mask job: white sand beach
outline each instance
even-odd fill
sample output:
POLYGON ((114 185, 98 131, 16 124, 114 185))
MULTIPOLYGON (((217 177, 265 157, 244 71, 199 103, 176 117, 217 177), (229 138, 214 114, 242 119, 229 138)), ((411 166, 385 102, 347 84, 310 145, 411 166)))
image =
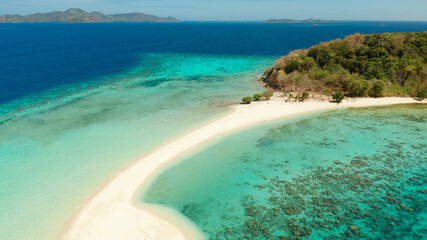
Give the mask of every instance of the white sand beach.
POLYGON ((168 163, 183 154, 219 136, 260 123, 294 115, 318 111, 343 108, 362 107, 411 103, 420 103, 412 98, 382 98, 374 99, 368 98, 344 100, 341 104, 331 103, 327 101, 319 101, 311 100, 306 102, 296 103, 285 102, 283 98, 276 97, 269 101, 255 102, 249 105, 232 106, 235 110, 220 118, 193 130, 161 146, 132 164, 118 174, 101 188, 81 207, 61 238, 65 240, 119 240, 147 239, 159 240, 200 239, 204 237, 194 225, 181 219, 180 215, 169 209, 161 209, 162 213, 166 211, 167 219, 159 216, 164 214, 155 214, 159 211, 151 206, 135 206, 132 201, 135 193, 144 182, 148 181, 149 177, 157 172, 161 166, 168 163))

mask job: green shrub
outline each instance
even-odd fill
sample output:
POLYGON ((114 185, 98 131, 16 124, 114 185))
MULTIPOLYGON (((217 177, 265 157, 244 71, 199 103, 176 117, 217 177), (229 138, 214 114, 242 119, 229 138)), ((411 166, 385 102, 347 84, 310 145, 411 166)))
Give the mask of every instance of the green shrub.
POLYGON ((309 71, 316 66, 316 62, 312 57, 302 56, 293 56, 287 61, 285 67, 284 65, 283 69, 287 74, 291 73, 295 71, 302 72, 307 72, 309 71))
POLYGON ((426 81, 420 78, 422 77, 414 76, 410 76, 404 84, 404 86, 408 94, 412 97, 416 97, 419 92, 424 89, 423 86, 423 85, 427 85, 425 82, 426 81))
POLYGON ((332 97, 334 101, 338 103, 342 102, 342 101, 344 98, 344 93, 341 91, 336 91, 338 92, 334 93, 332 97))
POLYGON ((317 45, 309 49, 308 56, 313 58, 317 63, 318 65, 322 67, 328 63, 333 59, 334 55, 333 50, 326 46, 321 45, 317 45))
POLYGON ((324 70, 320 68, 315 67, 317 68, 315 68, 311 71, 309 75, 311 79, 321 80, 325 79, 330 76, 330 73, 326 70, 324 70))
POLYGON ((253 98, 255 101, 259 101, 263 96, 262 94, 254 94, 253 98))
POLYGON ((365 78, 369 80, 374 78, 379 79, 386 78, 387 76, 383 65, 381 61, 371 61, 369 65, 366 67, 366 71, 362 74, 365 78))
POLYGON ((267 99, 265 100, 270 100, 273 95, 273 92, 269 91, 265 91, 263 94, 263 96, 267 99))
POLYGON ((359 78, 352 78, 347 85, 346 89, 349 96, 356 97, 367 97, 369 93, 370 88, 369 83, 367 80, 359 78))
POLYGON ((370 95, 375 98, 382 97, 383 97, 386 89, 386 85, 384 81, 376 81, 373 86, 371 90, 371 94, 370 95))
POLYGON ((427 90, 425 90, 418 92, 418 93, 416 97, 421 100, 424 100, 427 96, 427 90))
POLYGON ((309 95, 309 93, 307 92, 303 92, 301 97, 302 101, 304 101, 308 99, 309 95))
POLYGON ((386 86, 388 87, 387 88, 387 95, 394 96, 402 96, 400 97, 406 96, 408 95, 407 91, 404 87, 397 83, 386 86))
POLYGON ((299 64, 300 66, 300 58, 298 56, 294 56, 296 57, 293 57, 287 62, 285 68, 284 66, 284 71, 289 74, 290 73, 300 70, 299 64))
POLYGON ((316 63, 314 59, 310 57, 301 57, 302 61, 300 63, 299 69, 303 71, 304 72, 310 71, 312 69, 316 66, 316 63))
POLYGON ((242 98, 242 102, 246 104, 250 104, 252 102, 253 98, 249 96, 244 97, 242 98))

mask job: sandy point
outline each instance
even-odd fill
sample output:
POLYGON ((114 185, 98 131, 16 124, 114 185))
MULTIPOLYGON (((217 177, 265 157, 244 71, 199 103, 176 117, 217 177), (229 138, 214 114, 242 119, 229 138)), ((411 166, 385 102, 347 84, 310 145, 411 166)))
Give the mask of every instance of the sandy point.
POLYGON ((136 161, 118 174, 95 193, 79 210, 77 214, 60 238, 66 240, 149 240, 170 240, 193 239, 204 239, 204 236, 197 227, 174 210, 159 206, 147 205, 136 206, 133 202, 133 197, 143 183, 147 183, 150 177, 164 165, 186 152, 219 136, 257 124, 299 114, 345 108, 367 107, 398 104, 421 103, 411 98, 366 98, 345 100, 342 104, 333 103, 326 101, 319 101, 311 100, 306 102, 290 103, 279 97, 275 97, 269 101, 262 101, 247 105, 232 106, 234 111, 209 123, 190 131, 160 147, 136 161))

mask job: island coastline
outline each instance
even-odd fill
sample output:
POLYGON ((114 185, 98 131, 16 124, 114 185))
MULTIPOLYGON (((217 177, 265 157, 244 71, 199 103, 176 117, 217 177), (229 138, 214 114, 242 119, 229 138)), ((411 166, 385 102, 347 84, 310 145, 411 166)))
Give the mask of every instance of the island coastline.
POLYGON ((97 23, 120 22, 179 22, 179 20, 175 18, 171 17, 159 17, 154 15, 143 13, 135 12, 131 13, 111 14, 105 14, 97 11, 91 12, 87 12, 79 8, 71 8, 65 11, 56 11, 45 13, 36 13, 23 16, 16 14, 10 14, 0 15, 0 23, 97 23))
POLYGON ((147 204, 137 205, 134 200, 136 192, 140 191, 141 186, 147 187, 154 176, 159 174, 165 167, 181 156, 219 137, 259 124, 288 117, 322 111, 327 111, 337 109, 380 106, 399 104, 424 103, 410 98, 393 97, 389 98, 368 98, 348 99, 340 104, 325 101, 313 100, 293 103, 287 102, 276 94, 270 101, 262 101, 247 105, 232 105, 233 111, 200 127, 194 129, 176 138, 152 151, 133 163, 117 174, 94 194, 79 210, 60 238, 65 240, 78 239, 100 239, 104 240, 111 239, 204 239, 203 234, 188 220, 184 219, 175 210, 147 204))

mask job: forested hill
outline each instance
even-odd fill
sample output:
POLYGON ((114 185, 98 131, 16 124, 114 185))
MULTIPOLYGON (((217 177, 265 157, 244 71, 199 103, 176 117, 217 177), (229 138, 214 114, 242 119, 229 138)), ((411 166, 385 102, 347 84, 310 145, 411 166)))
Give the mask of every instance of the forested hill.
POLYGON ((330 94, 339 90, 343 91, 348 97, 416 96, 421 92, 425 93, 427 89, 427 32, 410 32, 408 33, 388 33, 368 35, 358 34, 351 35, 344 38, 319 44, 307 49, 297 50, 277 60, 273 68, 268 69, 261 80, 269 86, 277 90, 282 90, 286 92, 303 92, 308 91, 326 94, 330 94))
POLYGON ((165 18, 147 14, 141 13, 110 14, 106 14, 99 12, 85 12, 84 10, 77 8, 71 8, 63 12, 61 11, 57 11, 46 13, 38 13, 25 16, 17 15, 4 15, 0 16, 0 23, 11 23, 34 22, 57 22, 80 23, 85 23, 108 22, 177 22, 178 20, 174 18, 170 17, 165 18))

